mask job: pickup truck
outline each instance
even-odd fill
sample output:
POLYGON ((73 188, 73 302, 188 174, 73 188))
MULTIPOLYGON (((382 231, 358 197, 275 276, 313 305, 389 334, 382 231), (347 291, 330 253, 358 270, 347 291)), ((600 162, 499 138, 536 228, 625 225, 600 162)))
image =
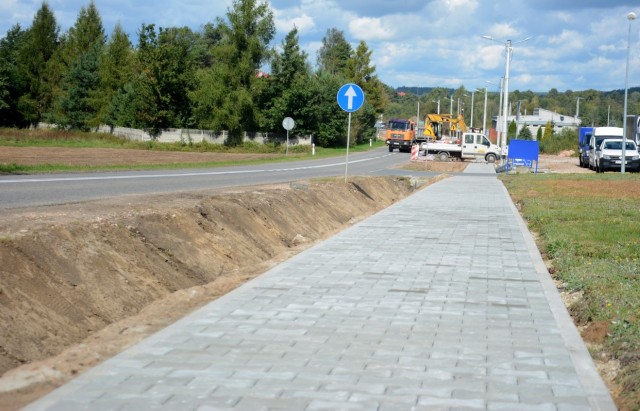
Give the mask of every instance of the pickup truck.
MULTIPOLYGON (((599 148, 595 152, 595 169, 599 174, 610 169, 621 170, 623 139, 604 139, 599 148)), ((640 172, 640 154, 635 142, 631 140, 627 140, 625 148, 625 170, 640 172)))
POLYGON ((458 142, 450 143, 445 143, 438 141, 427 141, 420 143, 419 149, 424 155, 431 154, 435 155, 440 161, 447 161, 451 158, 456 158, 461 160, 470 159, 482 158, 488 162, 493 163, 500 157, 500 147, 491 143, 487 137, 479 133, 464 133, 458 142))

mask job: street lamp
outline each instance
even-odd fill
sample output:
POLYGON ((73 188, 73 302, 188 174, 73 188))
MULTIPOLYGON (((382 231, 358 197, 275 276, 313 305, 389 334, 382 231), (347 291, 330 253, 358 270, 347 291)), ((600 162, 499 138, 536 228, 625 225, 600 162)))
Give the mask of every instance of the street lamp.
POLYGON ((630 12, 627 14, 627 18, 629 21, 626 62, 625 83, 624 110, 623 125, 623 142, 622 146, 621 167, 621 173, 625 173, 626 153, 627 129, 627 112, 628 90, 629 57, 630 45, 631 23, 637 17, 634 12, 630 12))
MULTIPOLYGON (((503 141, 501 147, 505 147, 507 138, 507 117, 509 110, 508 94, 509 90, 509 80, 510 62, 512 54, 513 48, 513 44, 518 44, 529 40, 531 37, 525 39, 512 44, 512 40, 507 40, 505 43, 506 52, 505 65, 504 90, 503 89, 504 97, 503 102, 504 106, 502 112, 503 116, 502 120, 504 133, 503 136, 503 141)), ((481 36, 484 38, 492 41, 501 42, 491 36, 481 36)))
POLYGON ((473 90, 471 94, 471 114, 470 127, 473 131, 473 126, 474 108, 474 98, 475 90, 473 90))
MULTIPOLYGON (((485 93, 484 97, 484 101, 483 120, 482 129, 484 134, 488 137, 487 133, 486 132, 486 124, 487 104, 487 96, 488 88, 486 85, 484 88, 484 93, 485 93)), ((478 88, 477 90, 479 91, 482 89, 478 88)))
POLYGON ((576 119, 579 118, 579 103, 581 99, 584 99, 584 97, 577 97, 576 108, 576 119))
POLYGON ((432 100, 433 103, 437 103, 437 114, 440 114, 440 100, 439 98, 436 102, 436 100, 432 100))

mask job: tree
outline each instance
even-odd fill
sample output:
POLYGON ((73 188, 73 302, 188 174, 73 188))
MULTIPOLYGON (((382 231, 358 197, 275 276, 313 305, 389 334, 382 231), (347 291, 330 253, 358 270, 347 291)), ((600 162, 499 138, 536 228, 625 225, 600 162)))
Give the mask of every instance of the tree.
POLYGON ((106 38, 100 15, 93 0, 91 0, 89 6, 81 8, 74 26, 69 29, 64 47, 66 56, 66 62, 70 65, 85 54, 91 52, 97 42, 100 45, 105 45, 106 38))
POLYGON ((25 33, 18 24, 9 30, 4 38, 0 39, 0 126, 8 127, 23 126, 24 123, 22 115, 18 109, 18 102, 20 98, 26 91, 27 86, 24 80, 24 76, 18 65, 19 59, 19 53, 25 38, 25 33))
POLYGON ((516 122, 512 120, 509 124, 508 127, 508 133, 507 138, 510 139, 515 138, 517 133, 517 126, 516 122))
POLYGON ((99 63, 105 42, 105 36, 100 16, 92 0, 88 8, 82 7, 74 26, 70 28, 64 44, 60 51, 60 58, 63 71, 58 98, 49 116, 52 122, 64 127, 68 127, 85 131, 94 125, 98 124, 97 114, 100 109, 98 105, 99 99, 97 92, 100 84, 99 63))
MULTIPOLYGON (((118 118, 116 104, 117 106, 116 96, 121 93, 126 94, 125 86, 133 80, 134 72, 134 56, 131 43, 127 35, 119 24, 117 24, 108 43, 106 44, 104 52, 101 56, 99 68, 99 91, 96 97, 96 102, 98 109, 96 116, 96 122, 102 124, 107 124, 113 126, 120 124, 118 118)), ((122 125, 131 123, 132 122, 122 119, 122 125)))
POLYGON ((325 71, 333 75, 341 74, 344 75, 348 59, 351 57, 351 46, 346 40, 343 32, 335 28, 327 29, 326 36, 322 39, 322 45, 318 52, 318 56, 317 63, 320 70, 325 71))
POLYGON ((132 87, 123 93, 133 92, 127 98, 119 97, 118 102, 136 102, 129 107, 116 107, 113 111, 122 113, 132 109, 134 112, 133 116, 127 115, 136 119, 136 123, 146 129, 153 135, 158 134, 162 129, 172 127, 184 127, 190 125, 191 115, 191 108, 189 94, 195 85, 195 67, 192 57, 191 50, 193 34, 189 28, 161 28, 156 32, 154 24, 148 25, 143 24, 139 33, 137 60, 139 74, 134 78, 132 87))
POLYGON ((366 96, 366 101, 372 105, 375 113, 382 113, 386 104, 385 96, 382 85, 375 74, 376 67, 371 64, 371 57, 372 51, 368 49, 367 43, 361 40, 358 46, 346 63, 345 70, 345 76, 347 80, 360 86, 363 90, 366 96))
POLYGON ((545 126, 542 138, 542 140, 547 140, 553 137, 553 130, 554 126, 552 121, 548 121, 545 126))
POLYGON ((532 140, 533 138, 531 131, 525 124, 522 128, 518 134, 518 139, 525 140, 532 140))
POLYGON ((542 134, 543 132, 542 127, 538 127, 537 129, 536 136, 536 140, 538 141, 542 140, 543 134, 542 134))
POLYGON ((20 113, 28 123, 37 124, 49 109, 52 103, 53 96, 51 84, 46 81, 46 72, 48 63, 58 48, 59 42, 58 36, 59 32, 55 17, 47 3, 43 2, 41 7, 35 15, 32 25, 25 34, 25 39, 20 48, 18 59, 18 64, 27 84, 26 93, 21 96, 18 104, 20 113))
POLYGON ((73 62, 68 72, 65 76, 63 86, 63 94, 56 105, 55 110, 51 118, 60 126, 67 127, 84 131, 88 131, 96 112, 91 100, 92 96, 92 92, 96 89, 99 82, 98 67, 98 61, 101 48, 98 43, 95 43, 90 51, 83 54, 73 62))
POLYGON ((311 114, 308 109, 307 101, 309 88, 308 84, 310 72, 307 62, 307 54, 299 48, 298 32, 295 27, 287 35, 283 41, 282 52, 274 56, 271 67, 271 74, 267 80, 267 85, 262 96, 265 110, 261 129, 271 131, 282 130, 281 120, 289 115, 296 121, 296 132, 300 133, 308 126, 313 123, 311 114))
POLYGON ((314 141, 318 146, 327 147, 333 147, 344 146, 346 142, 347 132, 347 114, 336 104, 336 93, 345 80, 338 76, 334 76, 322 71, 312 77, 311 85, 312 89, 311 93, 311 97, 308 101, 308 106, 313 108, 315 113, 314 136, 314 141))
POLYGON ((254 98, 264 85, 261 79, 256 79, 256 73, 269 56, 269 44, 275 33, 274 15, 266 1, 258 4, 257 0, 235 0, 227 13, 227 21, 217 20, 217 30, 220 34, 220 40, 213 48, 213 64, 211 68, 203 70, 197 74, 198 88, 190 95, 193 102, 196 121, 203 126, 208 126, 218 130, 225 129, 229 131, 228 143, 234 145, 241 142, 242 132, 255 129, 259 121, 260 114, 254 98))

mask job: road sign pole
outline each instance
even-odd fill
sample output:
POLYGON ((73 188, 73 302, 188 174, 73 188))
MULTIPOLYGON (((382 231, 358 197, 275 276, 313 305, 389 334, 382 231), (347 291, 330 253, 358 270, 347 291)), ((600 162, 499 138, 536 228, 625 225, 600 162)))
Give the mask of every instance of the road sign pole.
POLYGON ((345 172, 345 183, 347 183, 348 169, 348 162, 349 152, 350 138, 351 118, 351 112, 349 112, 348 115, 348 130, 347 134, 346 151, 345 172))
POLYGON ((341 109, 349 113, 346 147, 345 176, 345 183, 347 182, 348 174, 348 160, 350 140, 351 118, 351 113, 360 109, 364 103, 365 97, 364 93, 358 85, 349 82, 341 87, 337 94, 337 102, 341 109))
POLYGON ((287 130, 286 133, 286 150, 285 154, 286 156, 288 155, 289 141, 289 130, 287 130))

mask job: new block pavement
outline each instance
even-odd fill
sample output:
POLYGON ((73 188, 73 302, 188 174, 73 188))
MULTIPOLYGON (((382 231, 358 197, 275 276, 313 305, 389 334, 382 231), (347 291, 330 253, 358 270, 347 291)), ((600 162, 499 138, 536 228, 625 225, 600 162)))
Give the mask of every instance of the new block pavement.
POLYGON ((532 239, 491 164, 472 163, 465 173, 440 181, 298 255, 82 375, 25 408, 29 410, 192 410, 196 411, 229 410, 616 410, 615 406, 561 300, 532 239))

